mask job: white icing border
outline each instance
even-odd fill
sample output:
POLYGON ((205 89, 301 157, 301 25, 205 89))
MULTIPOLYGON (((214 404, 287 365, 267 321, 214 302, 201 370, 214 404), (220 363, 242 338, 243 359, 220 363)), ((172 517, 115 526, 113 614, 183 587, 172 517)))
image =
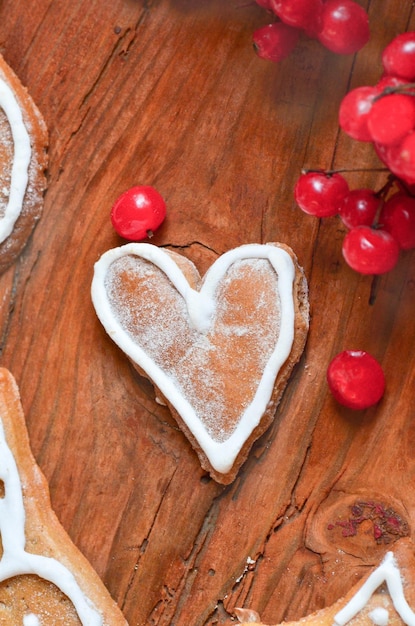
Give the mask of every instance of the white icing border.
POLYGON ((29 135, 25 125, 20 107, 14 95, 12 90, 4 80, 0 79, 0 106, 3 110, 9 122, 14 145, 14 152, 11 173, 11 178, 8 202, 4 214, 0 219, 0 243, 2 243, 11 233, 17 220, 21 213, 29 177, 29 168, 31 157, 31 144, 29 135))
POLYGON ((388 590, 392 600, 395 609, 405 624, 409 626, 415 626, 415 614, 408 604, 405 598, 401 576, 393 552, 388 552, 379 567, 375 570, 372 573, 348 603, 334 617, 334 626, 344 626, 352 619, 363 609, 374 592, 379 588, 382 583, 386 582, 388 590))
POLYGON ((53 558, 26 552, 25 547, 26 540, 25 533, 25 513, 21 482, 15 459, 7 444, 3 426, 0 419, 0 479, 4 482, 5 495, 0 500, 0 530, 3 552, 0 561, 0 582, 21 575, 37 575, 43 579, 52 583, 68 597, 74 606, 83 626, 102 626, 103 622, 101 615, 81 590, 72 573, 61 563, 53 558))
POLYGON ((97 315, 110 337, 131 359, 143 369, 161 392, 176 409, 203 450, 212 466, 217 472, 226 473, 230 470, 242 447, 260 421, 271 398, 276 377, 279 371, 291 352, 294 338, 294 324, 295 316, 293 294, 293 286, 295 271, 293 260, 285 250, 274 245, 248 244, 229 251, 218 258, 205 275, 200 291, 193 290, 182 272, 168 253, 152 244, 142 243, 131 243, 105 252, 94 266, 94 275, 91 288, 92 299, 97 315), (153 263, 165 273, 185 301, 191 321, 199 332, 205 332, 209 327, 214 308, 214 296, 218 283, 233 263, 238 260, 259 258, 268 260, 278 275, 278 288, 281 311, 280 333, 274 350, 266 366, 252 403, 248 406, 235 430, 225 442, 218 442, 212 439, 205 427, 190 404, 178 391, 173 382, 128 335, 112 312, 105 285, 105 279, 108 268, 115 260, 128 255, 138 256, 153 263))

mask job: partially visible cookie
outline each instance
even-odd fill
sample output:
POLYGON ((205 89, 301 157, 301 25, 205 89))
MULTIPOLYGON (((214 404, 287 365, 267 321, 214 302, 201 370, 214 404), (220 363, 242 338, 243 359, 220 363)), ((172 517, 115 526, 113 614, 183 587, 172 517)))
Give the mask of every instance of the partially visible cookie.
MULTIPOLYGON (((284 621, 280 626, 405 626, 415 626, 415 556, 413 543, 406 538, 396 543, 395 549, 386 554, 382 563, 369 574, 365 579, 354 586, 346 596, 327 608, 318 611, 295 622, 284 621)), ((258 613, 250 609, 235 609, 235 614, 242 626, 266 626, 261 621, 258 613)))
POLYGON ((46 177, 48 136, 45 123, 37 107, 26 89, 0 54, 0 274, 13 262, 23 249, 34 227, 41 215, 43 207, 43 197, 46 186, 46 177))
POLYGON ((127 626, 126 620, 90 564, 70 540, 51 508, 47 483, 32 455, 16 382, 8 370, 0 368, 0 485, 1 489, 0 512, 1 555, 0 560, 0 624, 19 626, 80 626, 127 626))
POLYGON ((293 368, 302 354, 307 334, 309 319, 307 283, 293 251, 284 244, 249 244, 229 251, 216 260, 202 280, 195 265, 183 256, 148 244, 129 244, 106 252, 96 264, 92 286, 92 299, 98 316, 110 337, 124 351, 139 372, 151 380, 156 389, 157 399, 166 404, 197 453, 202 465, 218 483, 230 483, 247 457, 252 444, 269 426, 293 368))

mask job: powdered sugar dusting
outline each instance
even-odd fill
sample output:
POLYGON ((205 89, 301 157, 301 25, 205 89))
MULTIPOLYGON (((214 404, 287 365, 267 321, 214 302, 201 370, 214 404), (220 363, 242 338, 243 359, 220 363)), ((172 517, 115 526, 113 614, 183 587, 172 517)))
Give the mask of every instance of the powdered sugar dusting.
POLYGON ((113 314, 131 338, 171 379, 193 408, 212 438, 219 442, 226 441, 232 433, 246 408, 252 402, 265 367, 275 347, 279 333, 279 308, 278 277, 266 258, 242 259, 232 264, 218 285, 215 294, 215 307, 209 331, 205 333, 198 332, 190 323, 185 300, 165 274, 156 266, 142 258, 127 255, 116 260, 109 266, 105 279, 105 286, 113 314))
POLYGON ((296 267, 290 253, 281 246, 272 244, 249 244, 230 250, 217 259, 209 269, 202 282, 194 265, 184 258, 147 243, 131 243, 105 252, 95 265, 90 294, 97 314, 110 337, 149 378, 184 424, 194 440, 215 471, 224 474, 230 471, 242 448, 272 405, 273 392, 278 374, 292 351, 295 329, 295 305, 294 286, 296 267))

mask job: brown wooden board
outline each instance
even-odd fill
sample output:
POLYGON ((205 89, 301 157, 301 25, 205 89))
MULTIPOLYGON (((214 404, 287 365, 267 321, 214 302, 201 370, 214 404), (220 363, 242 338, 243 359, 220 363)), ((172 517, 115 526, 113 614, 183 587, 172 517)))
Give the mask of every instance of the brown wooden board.
POLYGON ((376 564, 398 536, 386 533, 376 541, 372 521, 346 536, 334 520, 350 521, 351 504, 374 502, 394 510, 410 534, 415 517, 415 482, 413 393, 415 372, 414 253, 403 253, 396 268, 379 280, 374 304, 368 305, 373 279, 355 274, 342 260, 341 244, 346 230, 336 217, 321 221, 303 214, 294 203, 293 188, 302 168, 341 168, 369 170, 346 174, 351 187, 379 187, 385 178, 371 146, 350 140, 338 127, 338 104, 350 88, 379 80, 381 50, 396 34, 415 27, 412 0, 360 1, 370 14, 371 40, 357 55, 339 56, 304 37, 289 58, 277 65, 258 59, 252 48, 252 32, 271 20, 263 8, 243 0, 2 0, 0 7, 0 51, 28 89, 45 118, 50 134, 48 185, 43 216, 22 256, 0 279, 1 365, 10 369, 19 385, 34 455, 49 481, 53 506, 64 527, 100 575, 131 625, 196 626, 233 623, 235 606, 256 609, 266 623, 297 619, 336 600, 376 564), (219 254, 245 243, 285 242, 295 250, 310 282, 311 325, 306 350, 286 390, 272 427, 256 444, 235 482, 225 488, 206 478, 193 451, 167 410, 155 402, 151 385, 140 378, 98 322, 89 296, 94 263, 105 250, 123 243, 110 226, 109 211, 117 196, 133 184, 153 184, 167 199, 168 217, 151 242, 188 255, 203 273, 219 254), (330 396, 324 377, 328 363, 338 351, 351 348, 367 350, 381 361, 388 385, 381 405, 360 415, 339 407, 330 396))

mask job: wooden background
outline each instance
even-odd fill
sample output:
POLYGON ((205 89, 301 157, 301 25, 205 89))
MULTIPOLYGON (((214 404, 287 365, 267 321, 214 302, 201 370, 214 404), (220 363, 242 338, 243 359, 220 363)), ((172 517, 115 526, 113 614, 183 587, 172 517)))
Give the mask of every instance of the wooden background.
MULTIPOLYGON (((378 81, 381 49, 398 33, 415 28, 412 0, 359 0, 369 13, 372 39, 357 56, 335 56, 314 41, 303 39, 289 59, 277 65, 258 59, 252 49, 252 31, 270 21, 264 9, 247 0, 2 0, 0 4, 0 49, 40 107, 50 131, 50 164, 44 214, 22 256, 0 279, 1 365, 11 369, 19 385, 34 453, 49 482, 53 505, 64 527, 101 576, 131 625, 194 626, 235 623, 233 608, 243 606, 257 610, 266 623, 299 618, 334 601, 381 559, 396 539, 411 532, 415 513, 414 411, 415 343, 414 301, 415 281, 414 253, 403 254, 397 268, 379 281, 374 304, 368 304, 372 281, 351 271, 340 257, 344 228, 336 218, 320 221, 302 214, 293 201, 293 187, 302 167, 367 169, 380 166, 370 146, 352 141, 338 130, 337 115, 341 99, 351 87, 378 81), (106 250, 122 243, 110 226, 109 210, 116 197, 130 185, 153 184, 166 198, 169 216, 152 243, 176 249, 196 262, 202 272, 222 252, 248 242, 286 241, 297 253, 309 280, 312 321, 307 347, 284 396, 273 426, 255 446, 237 480, 229 487, 218 486, 202 472, 194 453, 166 410, 155 403, 151 386, 140 378, 98 324, 89 296, 94 261, 106 250), (379 406, 360 415, 340 408, 329 396, 324 375, 331 356, 346 348, 367 349, 383 363, 388 391, 379 406), (356 523, 355 502, 364 502, 365 523, 356 523), (393 514, 398 522, 388 528, 387 521, 393 514)), ((381 186, 385 175, 373 171, 346 174, 351 187, 381 186)))

